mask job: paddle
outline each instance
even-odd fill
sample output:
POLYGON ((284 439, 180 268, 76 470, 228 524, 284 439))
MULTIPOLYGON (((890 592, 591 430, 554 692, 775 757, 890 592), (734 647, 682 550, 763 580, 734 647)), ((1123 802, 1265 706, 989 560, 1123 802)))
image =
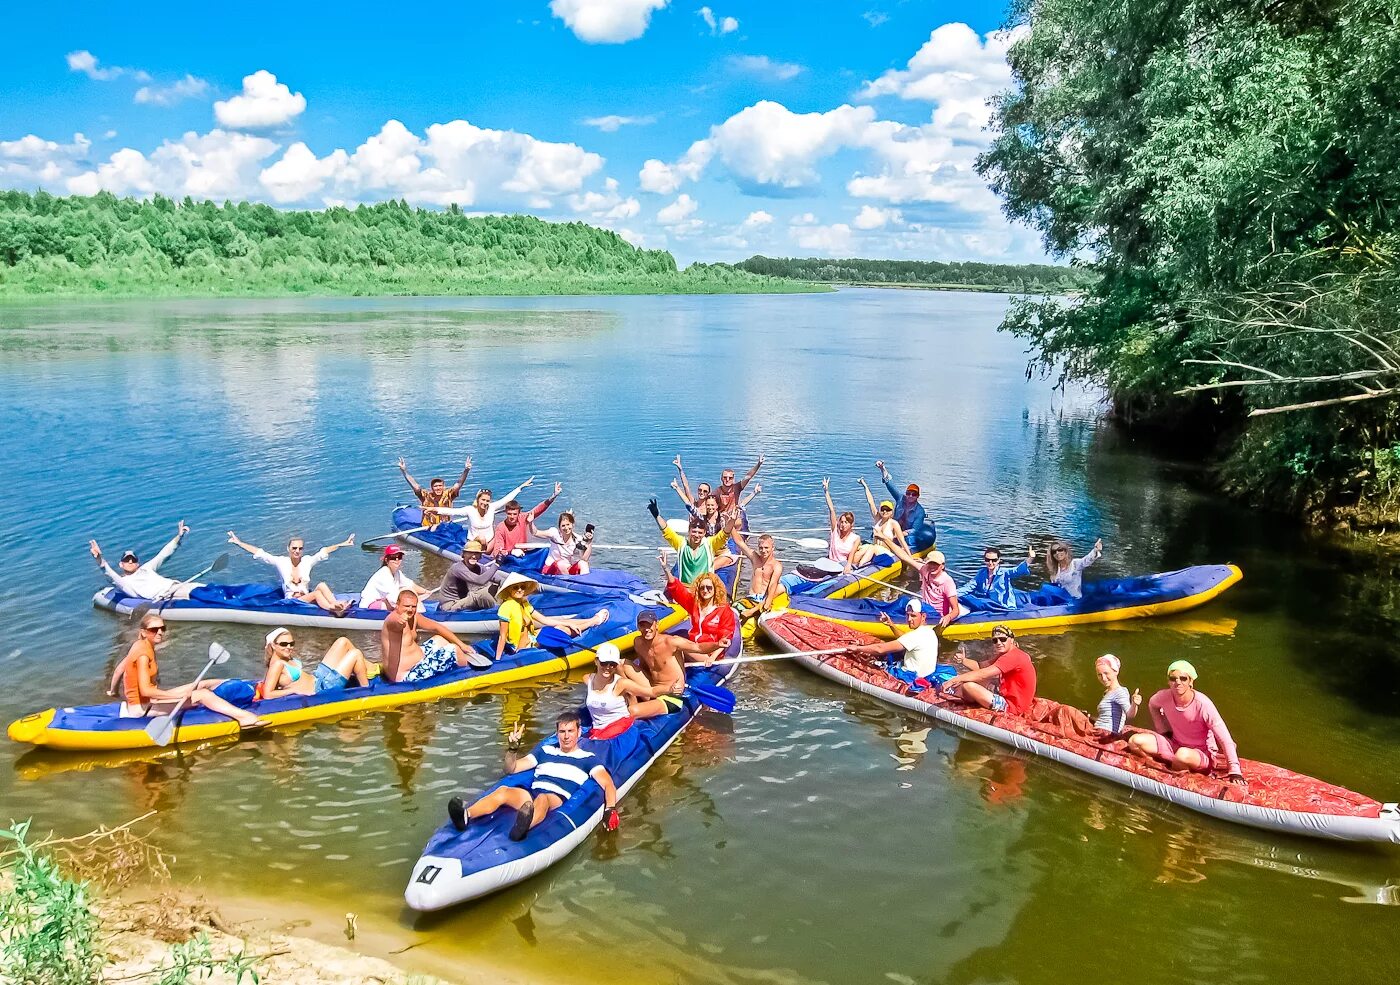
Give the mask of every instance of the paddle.
POLYGON ((144 617, 155 606, 158 613, 162 611, 173 599, 173 593, 181 586, 195 581, 207 574, 224 570, 228 565, 229 556, 226 552, 217 556, 212 563, 189 578, 176 583, 172 587, 155 599, 143 603, 135 607, 131 612, 131 617, 139 619, 144 617))
POLYGON ((776 528, 770 529, 765 527, 763 521, 757 521, 750 518, 750 527, 753 532, 759 534, 770 533, 768 534, 785 533, 802 533, 825 532, 830 528, 825 527, 793 528, 776 528))
POLYGON ((726 665, 735 665, 786 659, 790 659, 801 656, 821 656, 847 653, 849 648, 834 649, 811 651, 797 651, 778 654, 773 654, 725 659, 715 661, 711 666, 726 665))
POLYGON ((676 549, 666 545, 658 546, 594 544, 592 549, 599 550, 635 550, 656 551, 658 550, 674 552, 676 549))
MULTIPOLYGON (((175 707, 169 714, 155 717, 145 726, 145 731, 155 744, 162 747, 170 744, 175 736, 178 726, 177 719, 189 701, 189 693, 178 701, 175 707)), ((224 663, 231 657, 228 650, 215 641, 209 648, 209 660, 192 684, 190 694, 196 689, 213 666, 224 663)))
POLYGON ((395 539, 401 536, 430 529, 435 525, 424 525, 418 527, 397 531, 387 534, 374 537, 361 541, 360 546, 362 550, 372 551, 376 549, 376 544, 382 541, 395 539))
MULTIPOLYGON (((736 705, 736 698, 730 690, 721 687, 688 682, 686 687, 703 705, 725 714, 732 713, 736 705)), ((589 648, 556 627, 542 627, 536 638, 536 645, 546 649, 585 649, 589 648)))
POLYGON ((774 536, 774 539, 794 544, 807 549, 818 550, 827 550, 829 546, 827 539, 817 538, 797 538, 782 536, 774 536))
POLYGON ((867 580, 891 589, 895 591, 922 601, 922 597, 919 593, 904 589, 889 582, 869 575, 862 575, 858 580, 867 580))

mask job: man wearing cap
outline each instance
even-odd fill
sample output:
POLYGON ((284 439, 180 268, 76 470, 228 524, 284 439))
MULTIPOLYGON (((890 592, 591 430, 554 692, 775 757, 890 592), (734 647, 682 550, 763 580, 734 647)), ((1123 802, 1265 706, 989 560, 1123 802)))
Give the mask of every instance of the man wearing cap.
POLYGON ((440 611, 474 611, 492 608, 497 604, 495 587, 502 575, 496 562, 481 558, 486 548, 477 540, 470 540, 464 545, 460 559, 453 563, 444 576, 438 591, 438 602, 440 611))
POLYGON ((420 604, 418 596, 411 588, 398 592, 394 609, 387 615, 381 628, 382 676, 394 683, 418 683, 461 666, 490 667, 490 660, 475 651, 444 626, 419 612, 420 604), (433 634, 420 644, 418 637, 420 630, 433 634))
POLYGON ((958 592, 955 582, 946 571, 946 557, 941 551, 933 550, 923 560, 913 557, 907 558, 904 562, 919 572, 921 600, 929 606, 929 611, 938 616, 937 629, 942 630, 961 615, 963 610, 958 600, 958 592))
MULTIPOLYGON (((935 629, 927 624, 923 603, 917 599, 909 599, 905 607, 905 617, 908 629, 896 639, 853 647, 848 651, 852 656, 876 657, 903 653, 902 665, 889 667, 890 674, 911 685, 920 680, 931 680, 938 664, 939 640, 935 629)), ((893 628, 893 623, 888 614, 882 612, 880 618, 884 624, 893 628)))
POLYGON ((381 567, 371 576, 360 593, 358 603, 361 608, 384 609, 393 609, 400 592, 406 589, 414 592, 419 596, 426 596, 429 592, 402 573, 403 552, 397 545, 391 544, 383 549, 381 567))
POLYGON ((495 526, 487 552, 494 559, 499 559, 517 550, 530 539, 530 524, 545 513, 562 491, 562 483, 555 482, 553 494, 527 512, 523 512, 520 502, 515 499, 508 500, 503 507, 503 521, 495 526))
POLYGON ((660 632, 657 627, 657 616, 649 609, 643 609, 636 618, 638 635, 633 645, 641 669, 625 666, 624 673, 631 681, 643 686, 648 699, 635 701, 630 714, 638 720, 679 712, 684 709, 685 661, 687 655, 702 659, 706 665, 713 663, 717 653, 727 647, 729 640, 697 643, 684 637, 660 632))
POLYGON ((1195 689, 1197 671, 1187 660, 1175 660, 1168 668, 1168 687, 1158 691, 1149 700, 1148 705, 1155 732, 1136 732, 1129 739, 1129 751, 1164 764, 1172 771, 1212 773, 1217 752, 1226 759, 1229 782, 1246 785, 1234 740, 1212 701, 1195 689))
POLYGON ((883 461, 876 461, 876 466, 880 470, 882 479, 895 503, 895 518, 906 535, 915 551, 927 549, 936 542, 937 531, 935 523, 927 517, 926 509, 920 504, 921 490, 917 484, 910 483, 901 490, 898 483, 894 480, 883 461))
POLYGON ((401 457, 398 461, 398 466, 404 478, 414 493, 422 508, 422 525, 433 526, 449 521, 449 517, 443 513, 435 512, 433 508, 450 508, 459 494, 472 468, 472 459, 466 458, 463 472, 453 486, 447 487, 444 478, 435 477, 430 480, 430 487, 426 490, 408 473, 405 460, 401 457))
POLYGON ((192 589, 202 586, 193 582, 179 582, 159 574, 158 569, 174 552, 190 529, 181 519, 177 524, 177 534, 153 557, 142 565, 134 551, 125 550, 119 560, 120 573, 112 569, 104 559, 97 540, 90 540, 89 548, 100 569, 120 591, 129 596, 146 599, 187 599, 192 589))
POLYGON ((985 663, 969 659, 961 647, 953 662, 964 669, 941 686, 942 693, 963 703, 976 705, 997 712, 1024 716, 1030 709, 1035 698, 1036 672, 1030 657, 1016 645, 1014 633, 1005 625, 999 624, 992 629, 994 659, 985 663))

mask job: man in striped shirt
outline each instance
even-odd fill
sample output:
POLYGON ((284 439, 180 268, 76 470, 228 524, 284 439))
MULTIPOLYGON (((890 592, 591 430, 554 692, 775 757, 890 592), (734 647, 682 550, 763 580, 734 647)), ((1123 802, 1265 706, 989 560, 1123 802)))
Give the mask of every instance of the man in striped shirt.
POLYGON ((578 746, 581 733, 581 720, 577 711, 566 711, 556 718, 556 742, 544 744, 537 753, 517 758, 524 722, 518 722, 509 734, 506 767, 506 775, 535 770, 529 788, 500 785, 467 807, 459 796, 449 799, 448 812, 455 829, 465 831, 472 819, 487 817, 502 808, 513 809, 515 816, 509 835, 511 841, 520 841, 552 811, 560 808, 591 779, 597 782, 604 794, 604 823, 607 831, 615 831, 620 823, 616 806, 617 792, 609 772, 595 754, 578 746))

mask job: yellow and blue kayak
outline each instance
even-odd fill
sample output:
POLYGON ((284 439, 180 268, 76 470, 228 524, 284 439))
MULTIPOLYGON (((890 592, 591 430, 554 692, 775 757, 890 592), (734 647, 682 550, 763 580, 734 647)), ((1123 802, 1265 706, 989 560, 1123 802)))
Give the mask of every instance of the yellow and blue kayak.
MULTIPOLYGON (((1233 564, 1200 565, 1163 573, 1085 583, 1083 598, 1053 605, 1032 605, 1018 609, 966 612, 939 633, 943 638, 953 640, 989 637, 994 626, 1005 625, 1018 635, 1058 630, 1074 626, 1162 616, 1186 611, 1210 602, 1242 579, 1242 571, 1233 564)), ((791 611, 827 620, 882 639, 893 639, 902 627, 907 596, 899 595, 891 600, 794 595, 789 604, 791 611), (881 614, 889 616, 894 624, 893 629, 880 621, 881 614)))

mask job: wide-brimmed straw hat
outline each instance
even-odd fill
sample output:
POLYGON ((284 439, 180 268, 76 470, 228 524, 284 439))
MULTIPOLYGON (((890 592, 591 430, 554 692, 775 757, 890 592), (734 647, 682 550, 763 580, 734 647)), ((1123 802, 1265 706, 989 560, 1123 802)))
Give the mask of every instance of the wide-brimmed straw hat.
POLYGON ((518 573, 510 573, 503 581, 498 590, 498 595, 504 595, 522 585, 528 586, 526 590, 526 594, 532 594, 540 589, 539 583, 533 579, 518 573))

